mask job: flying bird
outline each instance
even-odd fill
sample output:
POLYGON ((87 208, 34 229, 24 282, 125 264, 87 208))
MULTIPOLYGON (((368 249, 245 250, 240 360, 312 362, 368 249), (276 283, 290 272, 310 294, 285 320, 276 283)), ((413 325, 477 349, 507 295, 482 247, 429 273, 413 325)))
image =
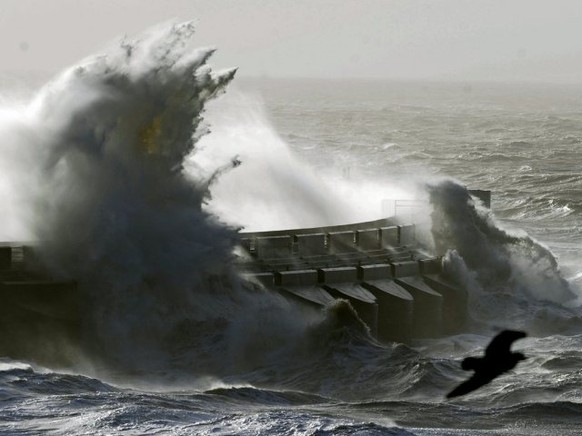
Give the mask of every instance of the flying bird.
POLYGON ((469 357, 464 359, 461 365, 464 370, 471 370, 475 371, 472 377, 462 383, 445 396, 451 398, 464 395, 473 391, 487 384, 502 374, 514 368, 518 363, 527 358, 521 353, 513 353, 510 349, 513 342, 527 336, 526 332, 510 330, 505 330, 495 336, 486 349, 484 357, 469 357))

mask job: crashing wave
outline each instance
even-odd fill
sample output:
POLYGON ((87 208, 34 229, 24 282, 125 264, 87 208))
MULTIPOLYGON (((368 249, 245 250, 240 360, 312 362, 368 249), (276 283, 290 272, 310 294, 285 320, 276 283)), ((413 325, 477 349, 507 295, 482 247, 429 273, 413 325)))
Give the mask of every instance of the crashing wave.
POLYGON ((453 181, 448 180, 428 187, 433 208, 432 217, 432 232, 436 248, 438 252, 454 251, 462 258, 467 267, 475 273, 479 282, 486 288, 492 289, 505 286, 532 296, 540 300, 546 300, 563 304, 575 297, 568 283, 561 275, 557 260, 549 249, 525 233, 513 234, 503 229, 495 223, 491 212, 477 205, 464 187, 453 181))
MULTIPOLYGON (((107 366, 134 371, 162 371, 175 367, 191 373, 222 374, 252 367, 269 352, 287 346, 311 326, 310 316, 297 316, 289 303, 273 294, 265 295, 260 289, 248 290, 239 279, 231 261, 238 230, 222 223, 203 206, 209 199, 211 185, 229 164, 210 174, 185 172, 184 161, 196 151, 196 143, 208 130, 202 119, 205 103, 219 95, 235 73, 235 69, 214 73, 207 64, 213 49, 190 50, 189 44, 194 32, 191 22, 158 29, 134 41, 126 40, 106 54, 89 58, 47 85, 23 113, 23 119, 3 128, 11 133, 13 175, 27 209, 26 216, 31 235, 38 241, 37 255, 43 268, 54 277, 77 281, 83 301, 83 352, 91 355, 91 365, 102 360, 107 366), (250 350, 264 350, 255 356, 250 350)), ((230 166, 239 164, 234 156, 230 166)))

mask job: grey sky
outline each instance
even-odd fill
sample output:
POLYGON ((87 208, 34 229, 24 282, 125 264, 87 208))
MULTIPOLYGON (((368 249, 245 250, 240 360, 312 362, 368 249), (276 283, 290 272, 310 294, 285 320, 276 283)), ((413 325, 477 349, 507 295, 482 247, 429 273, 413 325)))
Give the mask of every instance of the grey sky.
POLYGON ((198 21, 197 45, 211 45, 219 48, 212 63, 216 67, 238 66, 240 75, 255 76, 353 77, 454 79, 467 80, 532 80, 582 82, 582 1, 578 0, 0 0, 0 51, 2 55, 1 70, 59 70, 94 52, 98 52, 121 35, 134 35, 155 24, 173 19, 198 21))

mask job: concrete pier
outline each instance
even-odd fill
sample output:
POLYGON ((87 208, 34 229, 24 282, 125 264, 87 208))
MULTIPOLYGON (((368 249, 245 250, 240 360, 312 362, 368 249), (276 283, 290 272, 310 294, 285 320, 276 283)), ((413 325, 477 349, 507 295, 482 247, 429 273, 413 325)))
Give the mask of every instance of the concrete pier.
POLYGON ((322 307, 339 298, 348 300, 378 340, 408 342, 416 338, 433 337, 458 330, 464 323, 466 316, 466 295, 441 275, 442 263, 441 258, 429 255, 418 247, 415 226, 396 223, 387 218, 374 221, 347 225, 243 234, 243 247, 247 247, 249 262, 241 262, 241 268, 255 275, 268 288, 272 287, 302 303, 322 307), (271 273, 274 277, 273 285, 267 285, 260 274, 271 273))
MULTIPOLYGON (((319 310, 333 304, 338 299, 348 300, 362 321, 367 324, 372 335, 385 342, 403 342, 457 332, 466 324, 468 293, 442 274, 442 258, 430 254, 416 241, 416 226, 384 218, 379 220, 334 226, 294 229, 240 234, 240 245, 235 251, 237 267, 251 289, 276 292, 290 300, 319 310)), ((74 282, 57 282, 41 274, 34 250, 29 244, 5 243, 0 245, 0 328, 0 354, 16 358, 40 355, 32 351, 42 349, 46 354, 36 361, 58 359, 60 347, 56 342, 64 338, 71 343, 78 339, 81 322, 79 293, 74 282)), ((479 193, 479 198, 488 200, 487 195, 479 193)))

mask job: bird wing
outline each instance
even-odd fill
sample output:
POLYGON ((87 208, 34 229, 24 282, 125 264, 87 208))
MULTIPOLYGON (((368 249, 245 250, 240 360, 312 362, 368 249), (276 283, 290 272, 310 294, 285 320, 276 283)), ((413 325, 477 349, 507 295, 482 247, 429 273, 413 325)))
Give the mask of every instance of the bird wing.
POLYGON ((496 358, 501 355, 509 354, 512 343, 517 340, 526 337, 527 335, 525 332, 512 330, 505 330, 495 336, 487 347, 485 351, 485 358, 496 358))
POLYGON ((459 396, 465 395, 487 384, 492 381, 496 376, 492 374, 485 374, 481 372, 476 372, 473 376, 464 382, 457 386, 457 387, 447 394, 446 398, 451 398, 459 396))
POLYGON ((483 363, 483 358, 475 357, 467 357, 462 361, 461 365, 462 369, 468 371, 472 370, 476 371, 480 369, 482 367, 483 363))

